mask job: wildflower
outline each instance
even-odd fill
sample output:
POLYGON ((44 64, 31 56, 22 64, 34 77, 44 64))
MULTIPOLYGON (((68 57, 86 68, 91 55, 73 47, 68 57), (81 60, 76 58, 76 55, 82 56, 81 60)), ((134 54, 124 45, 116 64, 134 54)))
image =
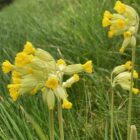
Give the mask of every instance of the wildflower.
POLYGON ((111 12, 106 10, 104 13, 104 17, 108 18, 109 19, 113 18, 112 17, 112 16, 111 12))
POLYGON ((114 74, 118 74, 125 71, 130 70, 131 70, 132 66, 132 62, 131 61, 127 61, 125 64, 115 67, 113 71, 111 72, 114 74))
POLYGON ((72 77, 65 82, 63 82, 63 87, 71 87, 72 84, 78 81, 79 81, 79 75, 78 74, 74 74, 72 77))
POLYGON ((135 88, 133 88, 132 91, 134 94, 138 94, 139 93, 139 89, 135 88))
POLYGON ((11 97, 13 100, 14 101, 18 100, 17 99, 20 95, 18 91, 19 91, 20 85, 21 84, 11 84, 9 85, 8 86, 9 92, 11 97))
MULTIPOLYGON (((127 71, 129 70, 130 67, 131 69, 131 62, 129 61, 127 62, 123 65, 118 66, 113 70, 112 75, 112 87, 114 87, 118 85, 122 87, 121 88, 125 90, 130 91, 131 85, 131 71, 127 71), (113 74, 116 74, 115 78, 114 76, 113 78, 113 74)), ((133 73, 133 78, 137 79, 138 78, 138 74, 136 70, 134 70, 133 73)), ((139 90, 133 87, 132 91, 135 95, 136 94, 140 91, 139 90)), ((134 84, 133 85, 134 87, 134 84)))
POLYGON ((53 76, 51 76, 51 78, 50 76, 46 82, 46 85, 48 88, 55 89, 57 88, 59 83, 58 84, 58 80, 57 77, 53 76))
POLYGON ((15 65, 20 67, 25 66, 25 65, 30 63, 33 58, 33 56, 31 55, 29 55, 24 52, 21 52, 17 54, 15 58, 15 65))
POLYGON ((33 43, 27 42, 24 46, 24 48, 22 52, 17 53, 16 57, 15 58, 14 64, 12 64, 8 61, 7 60, 3 63, 2 68, 5 73, 12 71, 12 77, 11 84, 8 85, 9 92, 12 99, 15 101, 22 95, 26 94, 31 95, 35 95, 38 91, 42 91, 43 100, 48 103, 48 107, 51 111, 54 107, 55 105, 55 98, 57 98, 60 102, 63 101, 62 107, 66 109, 70 109, 72 107, 72 103, 68 101, 68 95, 66 89, 67 88, 71 87, 75 82, 79 81, 79 77, 78 73, 83 72, 91 73, 93 68, 92 65, 92 61, 88 61, 84 64, 80 64, 66 65, 65 61, 62 59, 57 60, 57 63, 55 60, 48 52, 43 50, 39 48, 35 49, 32 44, 33 43), (65 81, 63 80, 63 76, 64 74, 68 75, 72 75, 70 78, 65 81))
POLYGON ((57 65, 66 65, 65 61, 63 59, 59 59, 58 61, 57 59, 57 65))
POLYGON ((109 18, 105 17, 104 17, 102 22, 102 26, 105 27, 106 27, 112 24, 111 23, 111 22, 109 18))
POLYGON ((63 71, 66 66, 66 62, 62 59, 58 59, 60 60, 57 60, 57 65, 60 71, 63 71))
POLYGON ((122 35, 124 36, 124 40, 120 49, 120 53, 124 53, 125 49, 130 45, 132 47, 136 45, 135 42, 135 36, 137 32, 139 23, 139 18, 137 12, 131 7, 119 1, 117 1, 115 5, 114 10, 118 13, 110 13, 109 11, 105 11, 103 16, 102 25, 104 27, 108 27, 109 25, 108 37, 111 38, 114 36, 122 35))
POLYGON ((4 73, 7 73, 13 70, 14 68, 14 66, 7 60, 5 60, 2 65, 2 69, 4 73))
POLYGON ((84 71, 88 73, 92 73, 93 71, 92 61, 88 61, 84 64, 83 65, 84 71))
POLYGON ((115 10, 119 13, 121 14, 125 12, 126 11, 126 7, 125 4, 121 3, 123 2, 117 1, 115 5, 114 10, 115 10))
POLYGON ((25 52, 27 54, 34 54, 36 50, 35 49, 32 44, 32 43, 27 41, 25 45, 24 46, 23 52, 25 52))
POLYGON ((72 103, 70 102, 66 99, 63 100, 62 108, 67 109, 71 109, 72 107, 72 103))

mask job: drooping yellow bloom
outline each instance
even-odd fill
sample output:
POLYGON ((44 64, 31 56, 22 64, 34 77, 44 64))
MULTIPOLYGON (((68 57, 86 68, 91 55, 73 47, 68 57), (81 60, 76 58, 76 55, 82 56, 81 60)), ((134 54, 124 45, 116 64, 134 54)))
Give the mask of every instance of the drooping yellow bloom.
POLYGON ((66 99, 63 100, 62 108, 67 109, 71 109, 72 107, 72 103, 70 102, 66 99))
POLYGON ((58 61, 57 59, 57 65, 66 65, 65 61, 63 59, 59 59, 58 61))
POLYGON ((73 77, 76 82, 80 80, 78 79, 80 79, 78 74, 74 74, 73 77))
POLYGON ((125 25, 125 21, 122 19, 118 19, 116 25, 117 23, 117 27, 120 29, 124 27, 125 25))
POLYGON ((46 82, 46 87, 53 89, 56 89, 57 88, 59 83, 57 78, 54 76, 53 76, 49 78, 48 79, 46 82))
POLYGON ((13 65, 7 60, 5 60, 2 64, 2 69, 4 73, 7 73, 13 70, 14 66, 15 65, 13 65))
POLYGON ((134 94, 138 94, 139 93, 139 89, 135 88, 133 88, 132 91, 134 94))
POLYGON ((20 87, 20 84, 10 84, 6 87, 8 87, 10 95, 14 102, 15 101, 17 100, 17 99, 20 95, 18 91, 20 87))
POLYGON ((21 52, 17 54, 15 58, 15 62, 16 66, 23 67, 21 66, 25 66, 25 65, 30 63, 33 58, 33 56, 31 55, 29 55, 24 52, 21 52))
POLYGON ((136 34, 138 30, 139 22, 139 17, 136 11, 131 7, 127 5, 122 3, 121 1, 117 1, 115 5, 114 10, 118 12, 119 13, 110 13, 109 11, 105 11, 104 14, 102 22, 103 27, 105 27, 109 26, 108 37, 111 38, 114 36, 123 35, 124 37, 124 39, 121 47, 119 51, 120 51, 121 54, 123 54, 126 48, 130 45, 132 47, 136 45, 136 34))
POLYGON ((111 22, 109 18, 105 17, 104 17, 102 21, 102 25, 103 27, 107 27, 107 26, 111 25, 111 22))
POLYGON ((124 38, 127 38, 132 36, 132 33, 129 31, 125 31, 127 32, 124 32, 123 36, 124 34, 124 38))
POLYGON ((108 18, 109 19, 113 18, 112 17, 112 15, 110 11, 106 10, 104 13, 104 17, 108 18))
POLYGON ((132 66, 132 62, 131 61, 127 61, 124 65, 127 70, 131 70, 132 66))
POLYGON ((64 82, 63 83, 63 87, 67 88, 72 86, 73 83, 74 85, 74 83, 79 81, 79 79, 80 79, 78 74, 74 74, 73 76, 64 82))
POLYGON ((21 83, 21 79, 20 78, 12 77, 13 84, 20 84, 21 83))
POLYGON ((114 10, 115 10, 119 13, 121 14, 125 12, 126 10, 126 8, 125 3, 124 5, 121 1, 117 1, 115 5, 114 10))
POLYGON ((92 72, 92 61, 88 61, 88 62, 82 65, 83 64, 78 64, 66 65, 65 61, 62 59, 60 59, 56 62, 54 58, 52 57, 50 53, 39 48, 35 49, 32 44, 33 43, 27 42, 24 47, 23 51, 17 54, 15 58, 14 65, 13 65, 8 62, 3 62, 3 66, 6 70, 4 71, 11 71, 12 69, 12 77, 11 84, 8 85, 9 92, 11 97, 15 102, 19 96, 24 94, 33 95, 40 91, 43 93, 43 97, 46 101, 48 105, 48 108, 52 110, 54 108, 55 104, 55 98, 59 99, 59 100, 63 101, 63 108, 69 109, 72 107, 72 103, 67 100, 68 96, 66 89, 67 88, 71 87, 72 84, 78 81, 79 81, 79 75, 76 73, 85 72, 83 71, 90 73, 92 72), (65 81, 63 81, 63 75, 72 75, 70 78, 65 81))
POLYGON ((108 37, 111 38, 115 35, 116 31, 115 29, 112 29, 108 31, 108 37))
POLYGON ((19 78, 21 77, 21 74, 18 72, 14 70, 13 72, 12 70, 12 77, 19 78))
POLYGON ((33 46, 32 43, 27 41, 25 45, 24 46, 23 52, 25 52, 27 54, 34 54, 36 50, 33 46))
POLYGON ((87 61, 84 65, 83 63, 83 67, 85 71, 85 72, 90 73, 94 72, 93 71, 92 61, 90 60, 91 61, 87 61))
POLYGON ((137 79, 139 76, 136 70, 134 70, 133 73, 133 78, 137 79))

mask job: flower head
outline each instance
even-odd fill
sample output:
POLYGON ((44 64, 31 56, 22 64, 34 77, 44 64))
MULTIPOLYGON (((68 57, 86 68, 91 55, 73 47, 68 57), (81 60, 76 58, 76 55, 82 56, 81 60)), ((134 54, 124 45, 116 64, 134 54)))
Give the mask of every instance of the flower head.
POLYGON ((124 40, 120 50, 120 53, 124 53, 125 49, 130 45, 131 47, 135 46, 134 38, 138 30, 139 22, 139 18, 137 12, 131 7, 125 4, 120 1, 117 1, 115 5, 114 10, 118 13, 110 13, 109 11, 105 11, 103 16, 102 25, 104 27, 109 27, 108 36, 110 38, 114 37, 115 36, 122 35, 124 36, 124 40))
MULTIPOLYGON (((122 87, 121 88, 125 90, 130 91, 131 87, 131 71, 130 71, 132 66, 131 65, 131 61, 127 61, 125 64, 118 66, 115 68, 114 69, 111 75, 111 79, 112 87, 114 87, 118 85, 122 87)), ((134 70, 133 73, 133 78, 137 79, 138 78, 138 74, 136 70, 134 70)), ((135 95, 136 94, 140 91, 138 89, 133 87, 132 91, 135 95)), ((134 87, 134 84, 133 85, 134 87)))
POLYGON ((59 101, 63 101, 62 107, 68 109, 72 108, 72 103, 68 101, 68 95, 66 89, 67 88, 71 87, 74 83, 79 81, 79 77, 78 73, 83 72, 91 73, 92 71, 92 61, 87 61, 84 65, 80 64, 66 65, 65 61, 62 59, 57 60, 57 63, 55 60, 48 52, 43 50, 39 48, 35 49, 32 44, 31 42, 27 42, 24 46, 24 48, 22 52, 17 53, 16 57, 15 58, 14 64, 12 64, 7 60, 3 63, 2 68, 5 73, 12 71, 12 77, 11 84, 8 85, 8 88, 11 98, 15 101, 22 95, 26 94, 31 95, 35 95, 39 90, 40 92, 41 90, 44 101, 47 102, 48 106, 49 109, 53 109, 55 105, 55 99, 56 97, 59 101), (63 75, 66 75, 73 75, 65 81, 63 79, 63 75))

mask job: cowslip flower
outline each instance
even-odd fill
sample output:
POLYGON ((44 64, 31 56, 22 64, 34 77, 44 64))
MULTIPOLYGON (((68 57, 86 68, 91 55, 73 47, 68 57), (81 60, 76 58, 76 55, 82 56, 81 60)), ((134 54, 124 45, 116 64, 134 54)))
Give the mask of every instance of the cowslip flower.
POLYGON ((39 48, 34 48, 34 47, 31 42, 27 42, 24 46, 24 48, 22 52, 17 53, 15 57, 14 64, 12 64, 7 60, 4 61, 2 65, 2 69, 4 73, 12 72, 11 73, 12 76, 11 81, 12 81, 7 87, 9 91, 11 98, 15 101, 21 96, 25 94, 31 95, 35 95, 39 90, 40 92, 41 90, 44 101, 46 101, 49 109, 53 109, 55 105, 55 100, 56 98, 61 101, 62 101, 62 107, 66 109, 70 109, 72 107, 72 103, 68 100, 68 95, 66 89, 67 88, 71 87, 74 83, 79 81, 79 77, 78 73, 83 72, 92 73, 93 70, 92 61, 88 61, 84 64, 79 64, 67 65, 65 61, 62 59, 60 59, 56 61, 55 60, 48 52, 43 50, 39 48), (63 75, 67 75, 71 76, 70 78, 65 81, 63 81, 63 75))
POLYGON ((127 61, 126 63, 118 66, 113 69, 112 74, 118 74, 127 70, 129 70, 127 71, 131 70, 132 66, 132 62, 131 61, 127 61))
POLYGON ((124 40, 120 49, 120 53, 123 53, 127 46, 130 45, 133 47, 135 47, 136 43, 136 37, 135 37, 138 30, 139 22, 139 17, 136 11, 131 7, 119 1, 117 1, 114 7, 114 10, 118 13, 112 13, 108 11, 105 11, 104 14, 102 22, 102 26, 105 27, 109 27, 108 36, 110 38, 112 38, 114 36, 122 35, 124 36, 124 40))
MULTIPOLYGON (((112 73, 112 78, 111 77, 112 83, 112 87, 116 87, 118 85, 123 89, 129 91, 130 91, 131 85, 130 87, 131 83, 131 71, 128 71, 131 69, 126 69, 129 68, 129 67, 126 68, 126 64, 128 66, 131 66, 130 61, 126 62, 125 64, 118 66, 115 68, 114 69, 112 73), (113 75, 114 75, 116 76, 113 77, 113 75)), ((134 79, 138 79, 139 76, 136 70, 134 70, 133 73, 133 77, 134 79)), ((139 93, 139 89, 133 87, 132 90, 132 91, 134 94, 138 94, 139 93)), ((133 85, 134 87, 134 84, 133 85)))

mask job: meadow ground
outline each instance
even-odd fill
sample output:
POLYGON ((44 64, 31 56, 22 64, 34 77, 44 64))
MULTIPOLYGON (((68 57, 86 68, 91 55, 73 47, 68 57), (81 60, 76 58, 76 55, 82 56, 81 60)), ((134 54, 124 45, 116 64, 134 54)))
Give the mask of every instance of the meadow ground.
MULTIPOLYGON (((31 41, 35 47, 39 47, 48 51, 57 59, 62 58, 66 60, 66 62, 70 64, 75 63, 83 63, 89 59, 93 61, 94 65, 94 73, 90 75, 88 74, 81 74, 81 81, 68 90, 69 94, 69 98, 73 103, 73 108, 70 110, 63 110, 65 136, 65 140, 109 140, 110 112, 110 84, 109 80, 111 71, 114 67, 123 63, 131 58, 131 49, 127 49, 127 53, 120 55, 118 51, 122 42, 122 37, 117 37, 112 39, 108 39, 107 34, 107 30, 102 28, 101 22, 104 10, 108 9, 112 11, 115 1, 116 0, 15 0, 13 3, 3 8, 0 12, 0 63, 7 59, 13 62, 16 53, 22 50, 26 41, 31 41)), ((0 94, 1 98, 0 105, 0 139, 5 140, 39 140, 38 136, 30 122, 26 120, 20 109, 21 104, 28 113, 29 113, 40 126, 45 134, 45 135, 49 135, 48 114, 46 106, 42 103, 42 98, 40 94, 33 96, 22 96, 17 102, 13 102, 9 96, 6 86, 10 81, 10 75, 4 75, 0 70, 0 94)), ((114 132, 115 140, 126 140, 126 132, 128 93, 119 88, 115 91, 115 109, 114 113, 115 115, 114 132)), ((132 121, 136 125, 140 139, 140 96, 135 94, 133 101, 133 106, 132 121)), ((140 0, 124 0, 125 3, 130 5, 136 9, 140 15, 140 0)), ((136 68, 140 73, 140 58, 139 56, 140 52, 139 45, 140 36, 138 35, 136 63, 136 68)), ((55 121, 55 139, 59 140, 59 134, 57 116, 57 110, 55 113, 56 118, 55 121)), ((140 85, 138 80, 137 85, 140 85)))

